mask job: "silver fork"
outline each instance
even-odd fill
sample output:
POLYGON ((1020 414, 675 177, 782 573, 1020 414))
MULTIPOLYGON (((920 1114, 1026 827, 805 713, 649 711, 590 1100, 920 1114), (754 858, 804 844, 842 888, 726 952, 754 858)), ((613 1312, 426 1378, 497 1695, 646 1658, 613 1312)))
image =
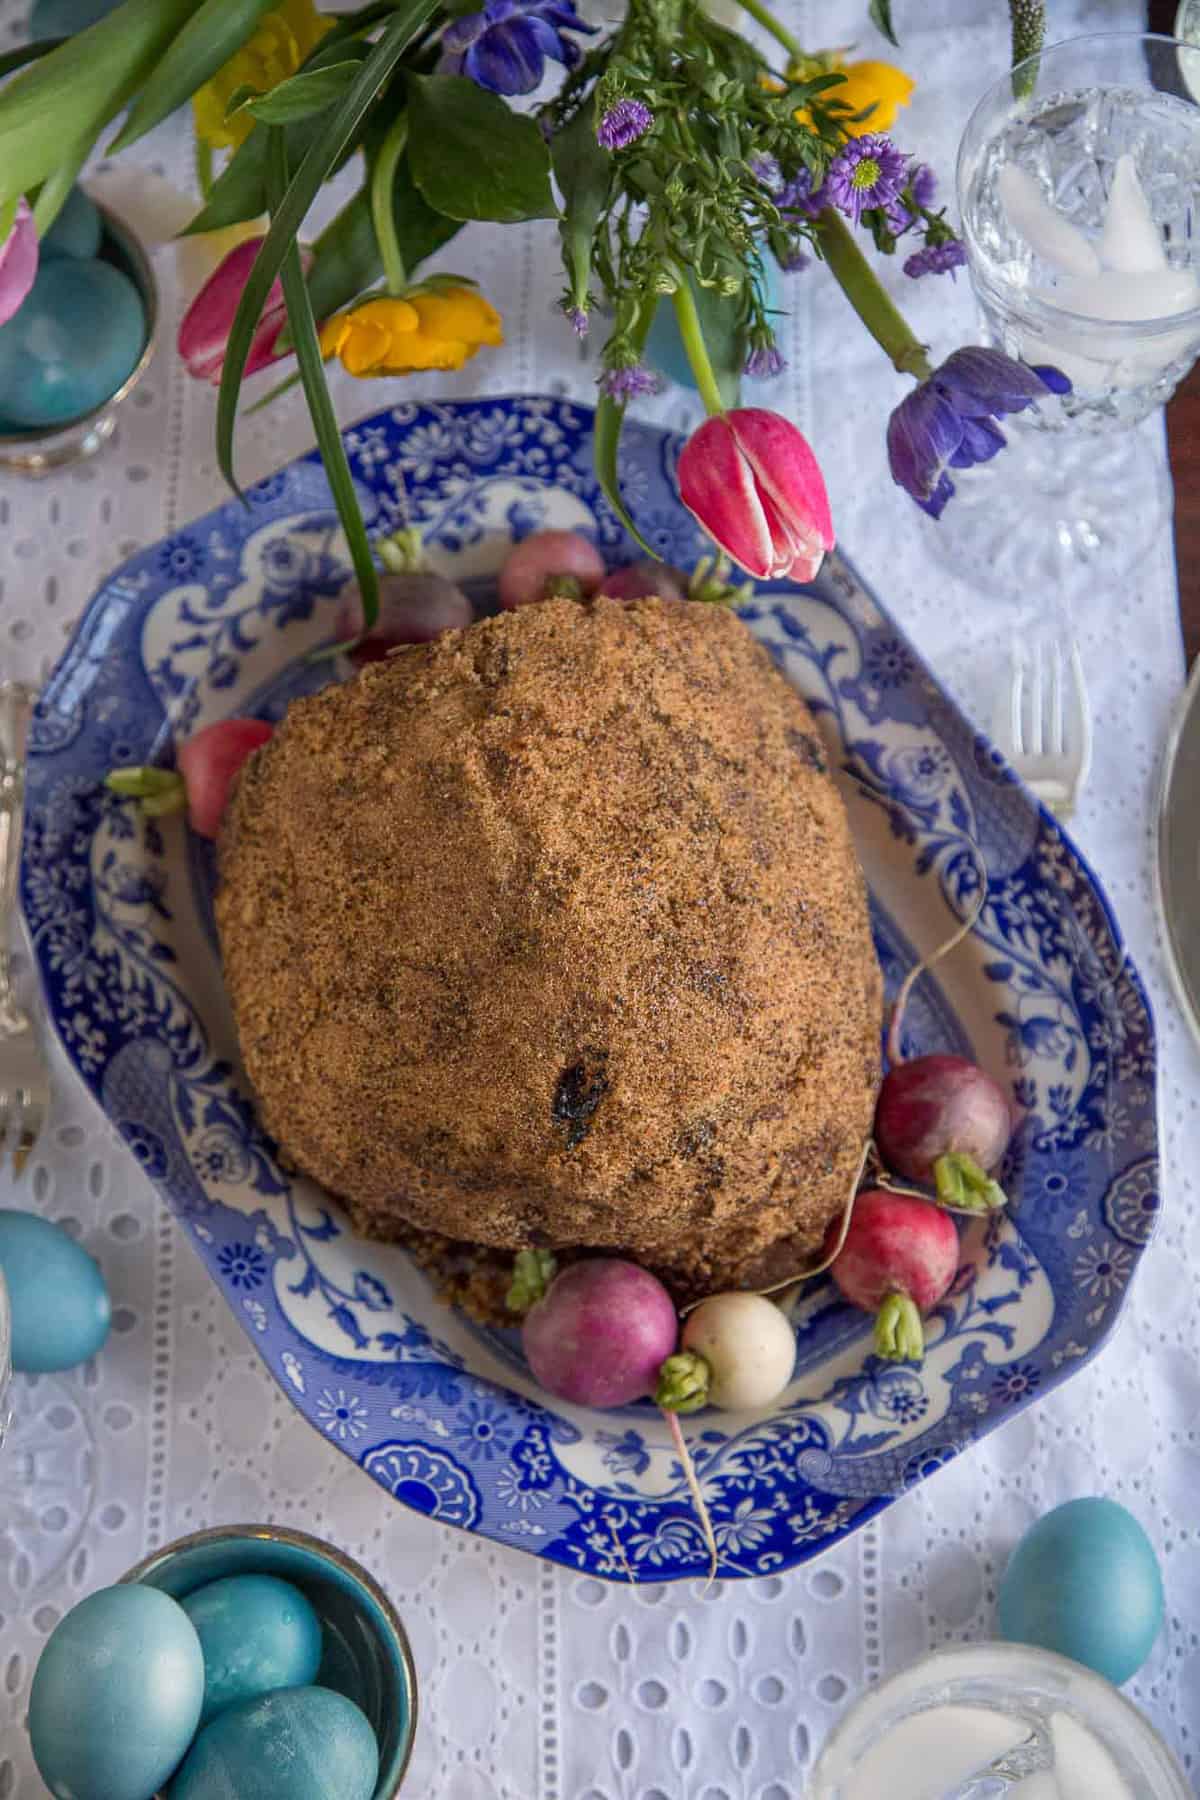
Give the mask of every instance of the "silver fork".
POLYGON ((1067 818, 1073 810, 1090 768, 1092 748, 1091 714, 1078 646, 1073 636, 1065 632, 1013 638, 1009 692, 998 703, 994 731, 997 743, 1032 792, 1057 816, 1067 818))
POLYGON ((50 1098, 50 1083, 46 1061, 31 1020, 18 1003, 13 990, 10 942, 17 923, 17 895, 23 813, 26 746, 33 704, 32 691, 18 682, 0 683, 0 1165, 11 1148, 18 1177, 44 1125, 50 1098))

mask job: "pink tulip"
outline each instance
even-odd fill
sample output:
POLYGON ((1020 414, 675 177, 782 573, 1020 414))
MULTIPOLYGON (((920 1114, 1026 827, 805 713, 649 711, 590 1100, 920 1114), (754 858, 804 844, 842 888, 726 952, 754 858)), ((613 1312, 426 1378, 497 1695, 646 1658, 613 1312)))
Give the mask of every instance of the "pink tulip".
POLYGON ((32 288, 37 272, 39 259, 38 240, 32 212, 23 196, 18 202, 14 221, 0 248, 0 326, 12 318, 32 288))
MULTIPOLYGON (((218 386, 220 382, 225 352, 237 307, 263 239, 258 237, 245 240, 228 253, 192 300, 181 322, 178 337, 178 352, 192 376, 218 386)), ((271 288, 252 339, 245 374, 253 374, 291 353, 275 351, 275 343, 287 322, 281 283, 278 278, 271 288)))
POLYGON ((819 465, 806 439, 786 418, 759 408, 739 408, 709 418, 692 436, 680 456, 678 476, 681 499, 713 540, 736 563, 757 579, 811 580, 835 542, 827 493, 819 465))

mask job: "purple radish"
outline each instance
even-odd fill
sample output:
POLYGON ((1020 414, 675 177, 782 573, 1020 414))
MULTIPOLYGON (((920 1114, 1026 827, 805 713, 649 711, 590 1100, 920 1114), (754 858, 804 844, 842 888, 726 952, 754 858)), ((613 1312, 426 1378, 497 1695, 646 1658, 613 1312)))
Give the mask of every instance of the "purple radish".
POLYGON ((941 1204, 967 1211, 983 1212, 1007 1203, 1002 1188, 989 1176, 1004 1155, 1012 1133, 1012 1116, 1007 1099, 995 1081, 977 1066, 958 1056, 933 1054, 895 1064, 883 1081, 876 1106, 874 1137, 884 1166, 907 1179, 934 1185, 941 1204))
POLYGON ((532 1373, 540 1385, 559 1398, 576 1404, 605 1408, 628 1404, 653 1392, 662 1363, 675 1349, 678 1325, 675 1307, 664 1286, 652 1275, 626 1260, 595 1258, 572 1263, 561 1272, 526 1314, 522 1329, 522 1345, 532 1373))
POLYGON ((594 545, 579 533, 562 530, 547 530, 533 533, 514 545, 502 565, 498 580, 499 599, 502 608, 508 610, 554 597, 581 599, 592 595, 604 580, 604 562, 594 545))
POLYGON ((952 1218, 930 1202, 873 1188, 858 1195, 844 1243, 829 1271, 842 1296, 853 1305, 876 1316, 874 1343, 876 1354, 887 1360, 920 1361, 924 1350, 923 1316, 946 1295, 958 1269, 959 1239, 952 1218))
MULTIPOLYGON (((381 614, 367 636, 347 653, 357 666, 384 659, 395 647, 430 641, 445 631, 466 628, 473 620, 473 609, 467 596, 450 580, 426 570, 381 575, 379 585, 381 614)), ((350 589, 342 601, 335 634, 340 642, 356 639, 363 629, 361 600, 357 589, 350 589)))
POLYGON ((613 569, 606 574, 597 591, 597 596, 627 601, 650 597, 656 597, 667 600, 682 600, 687 596, 688 577, 678 568, 659 561, 643 560, 613 569))

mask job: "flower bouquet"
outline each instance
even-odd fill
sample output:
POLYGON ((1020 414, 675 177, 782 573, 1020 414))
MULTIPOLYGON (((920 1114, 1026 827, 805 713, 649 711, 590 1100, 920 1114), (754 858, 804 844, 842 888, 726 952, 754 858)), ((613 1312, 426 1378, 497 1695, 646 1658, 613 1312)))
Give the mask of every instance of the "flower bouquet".
MULTIPOLYGON (((189 101, 194 113, 201 206, 188 231, 207 234, 269 217, 265 233, 238 243, 197 298, 182 325, 179 346, 193 372, 219 383, 216 426, 219 467, 236 490, 234 434, 244 375, 294 356, 363 596, 365 627, 377 616, 376 571, 323 373, 330 358, 361 378, 454 368, 502 339, 502 320, 471 281, 422 268, 469 223, 557 218, 564 270, 563 309, 578 334, 599 340, 596 470, 610 504, 638 539, 620 492, 617 451, 625 409, 657 384, 644 350, 659 303, 668 300, 708 418, 680 460, 680 494, 721 548, 755 578, 810 577, 833 538, 820 470, 798 430, 779 414, 741 403, 741 384, 780 370, 767 266, 789 274, 820 258, 895 367, 918 381, 887 427, 893 476, 935 515, 954 491, 947 470, 988 459, 1004 444, 994 418, 1034 403, 1052 379, 988 350, 959 350, 937 371, 875 275, 861 239, 886 256, 903 247, 910 276, 954 272, 964 253, 937 202, 934 173, 886 135, 912 85, 898 68, 805 49, 761 0, 741 0, 755 40, 719 24, 696 0, 631 0, 610 29, 591 26, 563 0, 370 0, 351 12, 322 17, 309 0, 128 0, 70 39, 39 41, 0 58, 0 327, 19 307, 36 275, 39 246, 94 145, 122 150, 189 101), (352 158, 361 158, 363 182, 310 246, 301 237, 316 195, 352 158)), ((1012 0, 1021 50, 1040 32, 1040 6, 1012 0)), ((888 0, 872 0, 872 17, 891 36, 888 0)))

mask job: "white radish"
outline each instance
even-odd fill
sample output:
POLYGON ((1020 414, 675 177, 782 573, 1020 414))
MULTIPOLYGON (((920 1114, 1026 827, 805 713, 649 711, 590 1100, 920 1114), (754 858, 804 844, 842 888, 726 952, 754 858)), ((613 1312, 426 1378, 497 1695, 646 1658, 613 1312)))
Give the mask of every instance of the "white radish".
POLYGON ((680 1341, 683 1353, 702 1360, 707 1369, 706 1402, 726 1411, 746 1411, 770 1405, 787 1386, 794 1371, 796 1347, 794 1330, 778 1306, 763 1296, 749 1292, 728 1292, 707 1298, 688 1315, 680 1341))

